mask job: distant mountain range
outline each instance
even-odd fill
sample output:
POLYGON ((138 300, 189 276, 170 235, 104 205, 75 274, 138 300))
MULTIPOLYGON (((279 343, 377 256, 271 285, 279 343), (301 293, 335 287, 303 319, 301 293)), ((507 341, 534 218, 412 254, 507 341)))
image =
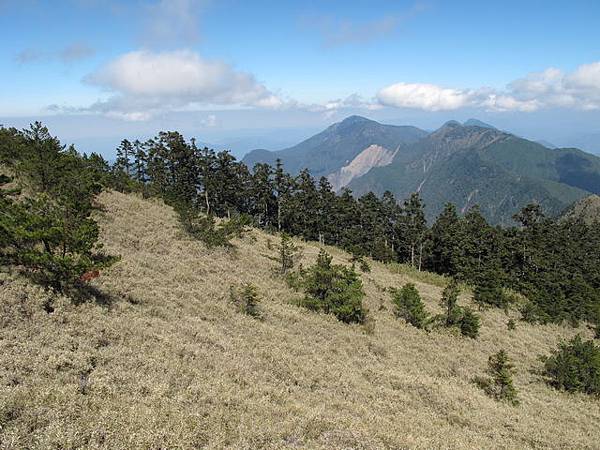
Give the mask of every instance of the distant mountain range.
POLYGON ((279 151, 255 150, 246 155, 244 161, 251 166, 258 162, 274 163, 280 157, 289 173, 297 173, 305 167, 316 177, 326 176, 337 191, 347 185, 357 196, 372 191, 380 195, 387 190, 392 191, 400 200, 419 190, 426 205, 428 219, 433 219, 442 209, 446 202, 453 202, 463 212, 477 204, 486 218, 493 224, 510 224, 514 213, 530 202, 539 203, 549 215, 558 215, 575 202, 592 194, 600 194, 600 158, 574 148, 552 149, 547 146, 518 137, 472 118, 463 124, 452 120, 431 133, 409 126, 386 125, 358 116, 352 116, 293 147, 279 151))

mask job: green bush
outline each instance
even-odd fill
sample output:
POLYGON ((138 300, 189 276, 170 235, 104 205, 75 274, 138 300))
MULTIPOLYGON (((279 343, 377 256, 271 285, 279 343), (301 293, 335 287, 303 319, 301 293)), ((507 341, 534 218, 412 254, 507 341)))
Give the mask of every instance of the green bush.
POLYGON ((181 222, 185 231, 193 237, 203 242, 208 248, 221 247, 229 248, 234 247, 230 240, 235 237, 242 237, 249 223, 247 217, 243 216, 237 216, 227 220, 223 221, 218 224, 214 216, 210 215, 206 216, 198 213, 186 207, 177 207, 181 222))
POLYGON ((473 312, 470 308, 465 307, 461 309, 461 316, 458 325, 463 336, 472 338, 476 339, 479 333, 480 323, 480 319, 478 315, 473 312))
POLYGON ((332 264, 332 257, 322 249, 318 256, 316 264, 307 269, 302 282, 303 287, 306 295, 301 304, 309 309, 335 315, 341 321, 347 323, 363 323, 366 318, 366 309, 363 305, 362 301, 365 296, 360 279, 354 270, 345 266, 332 264))
POLYGON ((505 401, 513 405, 518 405, 519 401, 517 397, 518 392, 513 383, 514 366, 510 361, 507 354, 504 350, 500 350, 499 352, 489 357, 487 373, 491 376, 488 379, 480 378, 475 381, 483 388, 486 393, 495 399, 501 401, 505 401))
POLYGON ((409 283, 400 289, 392 291, 393 301, 396 307, 396 315, 402 318, 412 325, 420 329, 426 329, 430 322, 430 318, 425 308, 418 291, 413 283, 409 283))
POLYGON ((559 346, 550 357, 542 358, 544 362, 544 370, 549 379, 550 384, 558 389, 565 390, 569 392, 580 392, 598 395, 600 394, 600 347, 596 346, 592 341, 583 341, 579 335, 567 343, 563 342, 559 346))
POLYGON ((260 301, 260 300, 256 286, 250 283, 244 283, 241 287, 237 288, 233 286, 230 287, 230 296, 231 300, 236 306, 240 312, 255 318, 260 318, 262 315, 258 306, 260 301))

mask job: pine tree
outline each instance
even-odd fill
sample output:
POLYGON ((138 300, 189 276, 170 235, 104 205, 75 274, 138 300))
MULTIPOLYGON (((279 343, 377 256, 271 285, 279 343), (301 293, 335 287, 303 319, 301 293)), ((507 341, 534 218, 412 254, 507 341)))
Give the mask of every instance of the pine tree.
POLYGON ((303 283, 306 295, 303 305, 311 309, 329 314, 333 314, 341 321, 347 323, 364 323, 367 312, 361 301, 365 296, 360 279, 353 269, 339 265, 332 264, 332 257, 322 249, 318 256, 316 264, 309 268, 303 283))
POLYGON ((431 230, 432 248, 430 262, 429 266, 437 273, 455 275, 458 273, 458 256, 460 249, 459 233, 461 224, 456 208, 453 204, 447 203, 433 225, 431 230))
POLYGON ((401 239, 403 243, 405 253, 411 265, 421 271, 424 256, 425 240, 427 229, 423 203, 422 202, 419 193, 413 193, 408 200, 404 201, 403 214, 400 225, 401 231, 401 239))
POLYGON ((134 157, 134 151, 133 146, 129 140, 124 139, 117 148, 116 153, 117 156, 114 167, 116 171, 120 171, 127 175, 128 177, 131 176, 131 166, 132 168, 131 158, 134 157))
POLYGON ((393 291, 393 301, 396 307, 396 312, 397 316, 402 318, 415 327, 422 329, 426 329, 430 321, 429 315, 425 309, 425 308, 418 291, 413 283, 408 283, 399 290, 393 291))
POLYGON ((457 304, 460 291, 460 287, 458 283, 455 279, 452 279, 445 288, 443 292, 440 304, 444 310, 444 323, 446 327, 451 327, 456 325, 460 321, 462 314, 461 308, 457 304))
POLYGON ((460 318, 458 324, 462 335, 474 339, 476 339, 479 333, 480 323, 480 319, 469 307, 465 307, 460 309, 460 318))
POLYGON ((297 247, 286 233, 281 233, 281 239, 279 249, 279 256, 280 272, 284 274, 294 267, 298 251, 297 247))
POLYGON ((513 384, 512 378, 514 373, 514 366, 509 360, 507 353, 501 349, 499 352, 489 357, 488 364, 488 372, 492 378, 484 386, 486 393, 497 400, 506 401, 513 405, 518 405, 517 391, 513 384))

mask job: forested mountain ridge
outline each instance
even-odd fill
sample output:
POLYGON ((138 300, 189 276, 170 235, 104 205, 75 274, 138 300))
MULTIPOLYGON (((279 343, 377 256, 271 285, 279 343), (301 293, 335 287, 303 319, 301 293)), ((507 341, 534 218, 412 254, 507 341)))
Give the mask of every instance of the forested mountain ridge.
POLYGON ((358 116, 351 116, 340 122, 332 125, 322 132, 290 148, 273 152, 266 150, 255 150, 249 153, 242 160, 251 168, 257 163, 267 163, 274 166, 277 159, 281 159, 287 170, 293 174, 297 174, 303 169, 308 169, 314 177, 327 176, 339 170, 348 164, 363 151, 372 145, 380 146, 392 152, 399 150, 408 145, 416 142, 428 133, 413 126, 402 126, 386 125, 358 116))
POLYGON ((434 132, 428 133, 413 127, 401 127, 381 124, 358 116, 352 116, 292 148, 276 152, 256 150, 245 156, 244 161, 250 168, 259 161, 273 166, 278 158, 290 173, 295 174, 306 168, 316 178, 326 176, 337 192, 347 185, 357 197, 371 191, 380 195, 389 190, 399 199, 408 197, 412 192, 419 191, 424 201, 428 220, 435 218, 446 202, 453 202, 463 213, 477 203, 486 219, 495 224, 513 224, 512 217, 520 208, 531 202, 540 204, 549 215, 557 216, 574 202, 591 194, 600 193, 600 158, 575 149, 551 149, 542 145, 500 130, 475 118, 462 123, 450 121, 434 132))
POLYGON ((441 211, 446 202, 453 202, 464 212, 474 205, 479 205, 482 213, 490 222, 497 224, 510 224, 515 213, 527 203, 539 203, 549 215, 558 215, 573 202, 593 193, 600 193, 600 158, 575 149, 549 149, 541 145, 498 130, 476 126, 464 126, 456 122, 450 122, 411 146, 386 167, 374 168, 363 176, 352 180, 349 186, 357 196, 372 191, 381 194, 389 189, 399 198, 403 198, 418 190, 426 205, 427 216, 431 220, 441 211))

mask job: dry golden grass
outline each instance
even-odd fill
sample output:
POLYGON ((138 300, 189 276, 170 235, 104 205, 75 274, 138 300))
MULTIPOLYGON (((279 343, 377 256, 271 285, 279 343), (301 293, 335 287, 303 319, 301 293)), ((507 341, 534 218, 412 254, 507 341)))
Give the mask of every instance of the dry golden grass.
MULTIPOLYGON (((273 271, 276 238, 255 230, 236 243, 237 251, 209 250, 181 234, 174 213, 161 203, 115 193, 105 193, 99 198, 106 210, 100 217, 105 248, 123 259, 96 281, 96 285, 114 298, 110 305, 85 304, 75 307, 66 298, 53 298, 55 311, 49 315, 43 308, 50 295, 18 278, 4 278, 0 294, 0 449, 134 448, 300 448, 321 449, 434 448, 598 448, 600 440, 600 402, 583 396, 556 392, 540 380, 538 355, 548 353, 560 340, 587 330, 556 326, 530 326, 519 322, 515 331, 507 331, 507 317, 500 311, 483 312, 481 336, 476 342, 442 330, 426 334, 394 318, 387 288, 415 281, 430 311, 437 311, 442 288, 375 262, 370 273, 362 275, 373 326, 344 325, 331 317, 308 312, 291 304, 300 294, 291 291, 273 271), (485 371, 488 355, 505 348, 519 370, 514 382, 520 391, 521 406, 513 407, 490 399, 470 380, 485 371), (259 289, 263 319, 259 321, 239 313, 229 300, 229 285, 252 281, 259 289)), ((319 246, 302 242, 305 265, 314 261, 319 246)), ((347 262, 350 255, 328 247, 337 262, 347 262)))

